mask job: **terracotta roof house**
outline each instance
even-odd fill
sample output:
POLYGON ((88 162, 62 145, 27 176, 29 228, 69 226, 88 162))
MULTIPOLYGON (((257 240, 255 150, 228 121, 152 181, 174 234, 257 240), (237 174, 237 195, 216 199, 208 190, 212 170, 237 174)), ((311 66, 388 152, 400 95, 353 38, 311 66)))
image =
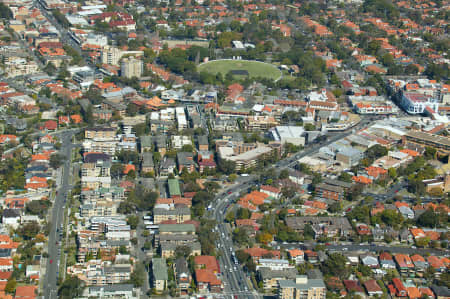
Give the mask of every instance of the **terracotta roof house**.
POLYGON ((37 286, 17 286, 15 296, 14 298, 21 299, 32 299, 36 298, 37 286))
POLYGON ((214 256, 196 256, 194 259, 194 263, 196 268, 199 269, 206 269, 210 270, 214 273, 219 273, 220 269, 219 264, 217 260, 214 256))
POLYGON ((380 297, 383 293, 382 289, 381 288, 376 281, 377 280, 372 279, 371 280, 367 280, 363 285, 369 295, 372 296, 379 295, 380 297))

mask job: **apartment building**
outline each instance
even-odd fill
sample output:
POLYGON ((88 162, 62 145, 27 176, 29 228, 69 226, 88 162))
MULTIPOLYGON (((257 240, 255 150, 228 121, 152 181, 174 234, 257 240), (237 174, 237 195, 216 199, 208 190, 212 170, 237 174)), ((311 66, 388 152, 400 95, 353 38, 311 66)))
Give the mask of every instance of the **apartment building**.
POLYGON ((310 279, 306 276, 302 275, 298 275, 294 280, 281 280, 278 282, 279 286, 278 298, 283 299, 326 299, 326 288, 323 279, 310 279))
POLYGON ((119 141, 113 140, 105 141, 101 140, 97 140, 87 139, 89 140, 84 140, 82 144, 83 148, 83 152, 96 152, 103 153, 107 154, 111 156, 115 154, 117 147, 117 142, 119 141))
POLYGON ((181 205, 183 206, 179 206, 172 208, 156 208, 153 210, 154 222, 155 224, 159 224, 165 221, 172 220, 176 221, 176 223, 182 223, 191 219, 191 214, 190 209, 186 206, 181 205))
POLYGON ((140 60, 133 57, 130 57, 122 59, 121 66, 121 75, 122 77, 131 78, 135 77, 137 78, 141 77, 143 70, 143 62, 140 60))
POLYGON ((87 128, 85 131, 85 139, 110 140, 113 140, 116 136, 116 130, 115 128, 107 127, 94 127, 92 128, 87 128))
POLYGON ((119 66, 119 62, 122 57, 126 55, 129 56, 143 56, 143 51, 124 51, 116 47, 108 46, 103 46, 101 54, 101 58, 102 64, 108 64, 112 65, 119 66))
POLYGON ((316 185, 316 189, 315 189, 317 196, 321 198, 328 199, 337 200, 335 201, 343 200, 344 196, 344 190, 342 187, 336 186, 331 185, 323 183, 320 183, 316 185))
POLYGON ((267 116, 263 115, 264 116, 248 116, 245 120, 244 124, 247 130, 252 131, 266 130, 270 128, 274 127, 278 125, 278 123, 275 118, 271 116, 267 116))
POLYGON ((274 150, 279 152, 279 143, 275 143, 267 145, 263 144, 241 144, 236 146, 231 142, 226 142, 223 146, 219 145, 217 149, 219 158, 235 162, 236 164, 236 170, 241 170, 249 168, 256 166, 258 161, 271 154, 274 150), (244 151, 248 148, 252 148, 249 151, 244 151))
POLYGON ((152 261, 152 275, 153 273, 152 281, 152 285, 154 289, 158 292, 164 291, 167 287, 168 277, 166 260, 163 258, 153 258, 152 261))

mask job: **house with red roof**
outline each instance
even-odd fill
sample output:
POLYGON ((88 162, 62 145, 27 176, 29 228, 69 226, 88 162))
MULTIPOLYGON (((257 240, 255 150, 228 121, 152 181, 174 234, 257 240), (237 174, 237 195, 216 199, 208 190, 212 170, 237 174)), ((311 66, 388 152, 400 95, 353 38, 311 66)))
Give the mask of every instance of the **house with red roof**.
POLYGON ((288 251, 288 253, 289 257, 294 261, 295 261, 296 264, 300 264, 304 262, 304 251, 303 251, 299 249, 292 249, 288 251))
POLYGON ((13 271, 13 259, 11 258, 0 258, 0 272, 8 272, 13 271))
POLYGON ((265 258, 280 259, 281 254, 280 251, 276 250, 270 250, 258 247, 254 247, 252 248, 248 248, 244 250, 245 252, 249 254, 255 263, 258 263, 260 258, 265 258))
POLYGON ((249 233, 251 234, 249 235, 254 235, 256 231, 258 231, 260 226, 259 223, 258 225, 254 219, 236 219, 235 222, 236 226, 239 227, 250 227, 251 229, 249 233))
POLYGON ((349 293, 359 294, 360 295, 365 295, 364 290, 359 283, 359 281, 357 280, 343 280, 343 283, 346 289, 349 293))
POLYGON ((195 256, 194 259, 195 268, 198 269, 207 269, 211 271, 216 274, 220 272, 220 268, 219 264, 217 260, 214 256, 207 256, 204 255, 200 256, 195 256))
POLYGON ((37 297, 38 287, 36 286, 27 285, 23 286, 17 286, 16 288, 15 297, 13 298, 22 299, 34 299, 37 297))
POLYGON ((126 164, 124 168, 123 172, 126 176, 130 171, 134 171, 135 172, 136 170, 135 165, 131 164, 126 164))
POLYGON ((52 120, 48 120, 46 121, 45 122, 43 128, 49 131, 55 131, 57 129, 58 125, 56 121, 52 120))
POLYGON ((404 254, 395 254, 394 257, 395 263, 396 261, 397 268, 401 274, 407 276, 411 274, 414 274, 414 269, 415 267, 411 259, 408 255, 404 254))
POLYGON ((281 195, 281 189, 279 188, 268 185, 262 185, 260 188, 260 192, 264 193, 271 197, 275 199, 279 199, 281 195))
POLYGON ((359 236, 360 235, 371 235, 371 231, 368 225, 363 223, 360 223, 356 225, 356 230, 359 236))
POLYGON ((364 287, 369 295, 370 296, 380 296, 384 293, 383 292, 381 288, 376 281, 377 280, 371 279, 363 283, 364 287))
POLYGON ((402 281, 398 278, 393 278, 392 280, 392 284, 389 285, 388 288, 392 296, 401 297, 407 297, 407 290, 402 281))
POLYGON ((13 143, 17 143, 18 141, 18 139, 16 135, 8 134, 1 134, 0 137, 0 144, 13 143))
POLYGON ((217 278, 217 277, 214 273, 214 272, 208 269, 196 269, 195 272, 195 278, 197 285, 198 292, 202 294, 209 293, 209 292, 216 293, 221 293, 223 290, 223 285, 221 280, 217 278))

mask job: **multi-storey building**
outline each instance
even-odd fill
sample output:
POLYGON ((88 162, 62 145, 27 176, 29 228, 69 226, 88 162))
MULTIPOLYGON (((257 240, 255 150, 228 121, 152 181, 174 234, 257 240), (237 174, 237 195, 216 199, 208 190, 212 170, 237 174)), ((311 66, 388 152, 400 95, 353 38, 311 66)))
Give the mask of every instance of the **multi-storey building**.
POLYGON ((283 299, 326 299, 326 288, 323 279, 308 279, 308 277, 303 275, 299 275, 293 280, 279 280, 279 289, 278 298, 283 299))

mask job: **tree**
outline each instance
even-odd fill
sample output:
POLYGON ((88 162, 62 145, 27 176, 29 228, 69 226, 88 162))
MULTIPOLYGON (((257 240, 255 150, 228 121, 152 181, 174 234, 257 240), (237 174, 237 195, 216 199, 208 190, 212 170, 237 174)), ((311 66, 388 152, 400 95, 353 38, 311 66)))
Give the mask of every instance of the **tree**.
POLYGON ((342 203, 340 202, 335 202, 337 203, 333 203, 329 205, 327 210, 331 213, 337 213, 341 211, 342 211, 342 203))
POLYGON ((389 168, 388 171, 389 176, 391 179, 395 179, 397 176, 397 170, 394 168, 389 168))
POLYGON ((131 229, 136 229, 139 222, 139 217, 136 215, 131 215, 127 218, 127 222, 129 226, 130 224, 131 229))
POLYGON ((32 239, 40 232, 40 227, 38 223, 34 221, 35 222, 30 222, 25 224, 25 225, 20 226, 17 230, 17 234, 27 240, 32 239))
POLYGON ((235 215, 233 211, 230 211, 226 214, 225 219, 228 223, 233 223, 235 219, 235 215))
POLYGON ((131 274, 129 283, 133 284, 136 288, 138 288, 142 286, 144 282, 145 273, 144 272, 145 270, 143 264, 140 263, 135 266, 134 270, 131 274))
POLYGON ((17 283, 16 279, 14 278, 10 278, 7 283, 5 287, 5 292, 10 294, 14 294, 16 289, 17 283))
POLYGON ((396 211, 397 210, 385 209, 381 214, 381 219, 383 222, 389 226, 392 226, 397 225, 403 222, 403 216, 396 211))
POLYGON ((52 13, 54 17, 58 22, 59 23, 65 28, 66 28, 70 27, 70 23, 65 16, 65 15, 58 10, 53 10, 52 13))
POLYGON ((64 65, 63 65, 60 70, 58 74, 57 79, 58 80, 64 81, 66 78, 70 77, 70 72, 68 71, 66 66, 64 65))
POLYGON ((218 165, 218 169, 219 171, 225 173, 223 174, 229 175, 235 172, 236 167, 236 163, 233 161, 229 161, 224 159, 220 159, 218 165))
POLYGON ((50 201, 48 200, 35 200, 28 202, 26 205, 26 210, 28 214, 35 215, 44 216, 47 212, 47 211, 50 206, 50 201))
POLYGON ((65 159, 66 161, 66 157, 58 153, 57 153, 50 155, 50 166, 54 169, 55 169, 59 168, 62 164, 65 159))
POLYGON ((322 266, 322 272, 325 273, 335 276, 337 276, 342 279, 343 279, 347 278, 349 271, 349 270, 346 265, 347 261, 345 257, 342 254, 338 253, 332 253, 327 260, 325 260, 322 266))
POLYGON ((0 18, 5 19, 11 19, 13 18, 13 14, 9 7, 3 3, 0 3, 0 18))
POLYGON ((439 219, 436 214, 432 209, 429 209, 423 213, 419 216, 417 220, 417 224, 424 227, 435 227, 439 225, 439 219))
POLYGON ((339 180, 350 183, 352 182, 352 177, 349 173, 345 172, 342 172, 338 178, 339 180))
POLYGON ((119 248, 119 253, 122 254, 127 254, 129 253, 127 247, 125 245, 121 245, 119 248))
POLYGON ((430 238, 428 237, 422 237, 424 238, 419 238, 415 239, 415 242, 416 246, 420 247, 424 248, 422 247, 427 247, 430 242, 430 238))
POLYGON ((175 255, 178 259, 178 257, 182 257, 186 258, 190 256, 191 252, 191 248, 189 246, 185 245, 179 245, 181 246, 177 246, 175 250, 175 255))
POLYGON ((123 173, 124 169, 124 165, 121 163, 113 163, 111 166, 110 170, 111 176, 115 178, 119 178, 123 173))
POLYGON ((93 110, 92 105, 89 105, 86 109, 85 111, 83 108, 82 113, 83 119, 87 124, 92 125, 94 123, 93 110))
POLYGON ((289 176, 289 171, 286 169, 284 169, 280 172, 279 179, 287 179, 289 176))
POLYGON ((258 233, 256 237, 257 242, 261 243, 266 245, 272 241, 273 241, 273 237, 270 233, 264 232, 260 233, 258 233))
POLYGON ((304 227, 303 234, 305 238, 305 239, 309 239, 310 240, 314 238, 315 234, 315 233, 311 225, 310 224, 306 224, 304 227))
POLYGON ((51 76, 52 76, 56 73, 57 69, 53 63, 51 62, 50 62, 44 67, 44 71, 51 76))
POLYGON ((181 149, 181 152, 188 152, 192 153, 194 150, 193 146, 189 144, 185 144, 181 149))
POLYGON ((145 241, 143 246, 144 250, 150 250, 152 246, 151 242, 149 241, 145 241))
POLYGON ((378 144, 376 144, 368 149, 366 153, 366 157, 371 161, 375 160, 383 156, 387 155, 388 151, 385 147, 378 144))
POLYGON ((62 284, 59 289, 58 292, 59 298, 66 299, 68 299, 81 296, 83 292, 85 286, 83 282, 78 277, 74 276, 69 276, 62 284))
POLYGON ((244 244, 248 242, 248 239, 249 237, 245 230, 246 229, 240 228, 236 228, 233 232, 233 241, 239 244, 244 244))
POLYGON ((238 176, 235 174, 233 173, 228 176, 228 181, 230 182, 234 182, 237 178, 238 176))
POLYGON ((249 219, 251 215, 251 213, 249 209, 243 208, 239 208, 237 212, 237 219, 249 219))
POLYGON ((425 149, 424 156, 426 160, 428 160, 435 159, 436 157, 437 150, 435 148, 427 146, 425 149))

